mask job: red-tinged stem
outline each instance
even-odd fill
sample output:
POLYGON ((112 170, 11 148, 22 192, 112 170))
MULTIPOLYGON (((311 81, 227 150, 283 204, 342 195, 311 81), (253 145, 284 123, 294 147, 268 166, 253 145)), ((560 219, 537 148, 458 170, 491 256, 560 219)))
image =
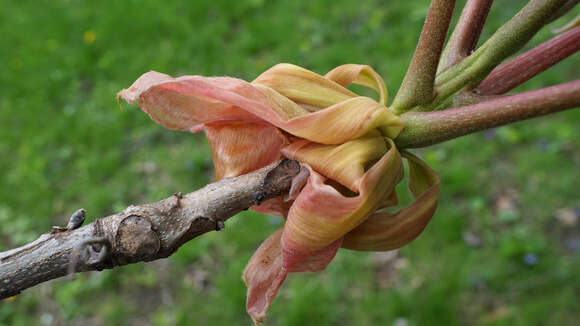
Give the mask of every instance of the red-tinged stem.
POLYGON ((468 0, 464 8, 444 51, 438 70, 442 71, 451 66, 459 62, 472 53, 476 46, 493 1, 494 0, 468 0))
POLYGON ((427 16, 414 54, 404 79, 391 107, 395 112, 400 113, 414 106, 430 103, 433 99, 433 86, 438 64, 445 40, 446 35, 453 12, 455 4, 455 0, 433 0, 427 16))
POLYGON ((580 26, 555 37, 503 64, 495 68, 481 83, 475 90, 476 93, 482 95, 489 95, 502 94, 509 91, 562 60, 580 50, 580 26))
POLYGON ((412 148, 423 147, 445 141, 468 134, 518 121, 540 116, 580 106, 580 80, 566 83, 533 91, 512 95, 507 95, 500 98, 468 106, 433 112, 409 112, 400 116, 406 124, 401 134, 394 140, 399 148, 412 148))
POLYGON ((437 98, 430 105, 420 108, 421 111, 430 111, 438 107, 450 97, 462 89, 476 86, 502 61, 525 45, 549 20, 551 16, 567 2, 566 0, 532 0, 510 20, 506 23, 489 39, 473 53, 462 61, 446 70, 437 76, 436 85, 437 98))

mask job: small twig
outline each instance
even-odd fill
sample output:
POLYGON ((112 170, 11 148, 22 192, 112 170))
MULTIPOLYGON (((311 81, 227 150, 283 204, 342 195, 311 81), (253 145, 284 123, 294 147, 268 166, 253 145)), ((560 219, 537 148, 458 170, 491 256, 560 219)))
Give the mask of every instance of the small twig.
POLYGON ((433 0, 424 24, 415 52, 400 88, 393 101, 391 108, 394 112, 401 113, 414 106, 430 103, 434 97, 433 88, 437 67, 455 4, 455 0, 433 0))
POLYGON ((564 59, 580 50, 580 26, 559 35, 547 41, 503 64, 497 67, 478 85, 474 91, 478 94, 483 95, 491 95, 502 94, 509 91, 564 59))
POLYGON ((451 96, 463 89, 475 87, 498 65, 506 58, 522 48, 549 20, 554 11, 561 8, 567 0, 532 0, 499 29, 485 43, 469 56, 454 66, 444 71, 437 76, 435 89, 438 97, 429 105, 420 110, 429 111, 437 107, 451 96))
POLYGON ((440 64, 438 68, 438 72, 442 71, 451 66, 459 62, 472 53, 476 46, 493 1, 494 0, 468 0, 465 6, 450 38, 443 53, 440 64))

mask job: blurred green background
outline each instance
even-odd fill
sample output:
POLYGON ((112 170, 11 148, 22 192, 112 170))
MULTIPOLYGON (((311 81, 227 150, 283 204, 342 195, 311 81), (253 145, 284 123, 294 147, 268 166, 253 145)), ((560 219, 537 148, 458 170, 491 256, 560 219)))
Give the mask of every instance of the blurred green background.
MULTIPOLYGON (((0 0, 0 251, 21 245, 48 231, 52 225, 65 225, 71 213, 84 206, 90 220, 116 212, 133 203, 156 201, 178 191, 190 192, 211 181, 213 175, 210 153, 204 136, 167 130, 154 123, 134 105, 117 106, 115 94, 149 69, 172 74, 230 75, 250 80, 277 62, 291 62, 321 73, 343 63, 368 63, 386 78, 391 95, 395 93, 414 49, 429 1, 262 1, 160 1, 0 0)), ((291 275, 276 299, 267 320, 268 325, 569 325, 580 319, 580 228, 579 224, 580 110, 573 110, 465 137, 417 152, 443 177, 440 205, 432 222, 418 239, 398 252, 367 254, 342 250, 324 273, 291 275)), ((81 275, 74 280, 57 280, 30 289, 10 301, 0 302, 0 325, 247 325, 251 323, 245 312, 245 287, 241 280, 242 268, 262 240, 280 225, 280 220, 246 211, 228 222, 224 232, 207 234, 185 245, 170 259, 81 275)), ((532 89, 578 78, 580 74, 578 53, 518 89, 532 89)), ((523 5, 525 1, 496 1, 484 32, 484 40, 523 5)), ((550 29, 561 26, 579 12, 578 8, 541 32, 531 43, 536 44, 550 37, 550 29)))

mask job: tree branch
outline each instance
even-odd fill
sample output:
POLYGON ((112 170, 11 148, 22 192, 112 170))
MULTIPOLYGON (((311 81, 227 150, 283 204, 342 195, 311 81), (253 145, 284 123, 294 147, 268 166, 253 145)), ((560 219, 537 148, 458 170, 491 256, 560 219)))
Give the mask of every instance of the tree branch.
POLYGON ((290 189, 292 178, 298 174, 300 167, 297 161, 285 159, 261 169, 235 178, 226 178, 186 195, 176 194, 158 202, 135 206, 130 206, 120 213, 98 219, 83 227, 78 228, 79 214, 80 210, 74 214, 68 227, 54 227, 52 232, 44 234, 33 242, 18 248, 0 253, 0 300, 9 297, 37 284, 75 272, 108 269, 118 266, 143 261, 150 261, 167 257, 173 253, 184 243, 202 234, 223 228, 225 220, 239 212, 268 199, 280 196, 290 189))

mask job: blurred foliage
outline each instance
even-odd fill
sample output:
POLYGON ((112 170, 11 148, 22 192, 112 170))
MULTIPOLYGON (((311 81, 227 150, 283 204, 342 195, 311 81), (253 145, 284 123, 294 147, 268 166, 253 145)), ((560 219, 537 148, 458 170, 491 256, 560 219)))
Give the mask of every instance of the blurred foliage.
MULTIPOLYGON (((427 11, 427 1, 330 0, 318 1, 162 1, 0 0, 0 197, 0 250, 20 245, 57 225, 65 225, 69 215, 81 206, 88 211, 89 220, 121 210, 129 204, 159 200, 177 191, 190 192, 211 181, 213 175, 208 145, 203 136, 164 130, 134 106, 117 107, 115 93, 133 82, 141 73, 152 69, 171 74, 231 75, 249 80, 277 62, 292 62, 324 74, 334 66, 349 62, 370 64, 385 77, 392 95, 403 77, 427 11)), ((580 111, 574 110, 473 135, 418 151, 441 175, 443 182, 439 210, 421 237, 397 253, 362 253, 341 251, 326 272, 291 276, 275 300, 267 325, 569 325, 580 319, 580 228, 579 223, 580 111)), ((224 232, 208 234, 187 244, 170 259, 81 275, 74 280, 57 280, 28 290, 14 299, 0 303, 0 325, 215 325, 250 324, 245 312, 245 290, 240 275, 253 250, 282 222, 276 218, 245 212, 229 221, 224 232)), ((577 54, 518 88, 532 89, 578 78, 580 62, 577 54)), ((484 32, 484 40, 523 5, 524 1, 496 1, 484 32)), ((531 43, 536 44, 550 37, 550 31, 578 13, 578 9, 544 29, 531 43)))

